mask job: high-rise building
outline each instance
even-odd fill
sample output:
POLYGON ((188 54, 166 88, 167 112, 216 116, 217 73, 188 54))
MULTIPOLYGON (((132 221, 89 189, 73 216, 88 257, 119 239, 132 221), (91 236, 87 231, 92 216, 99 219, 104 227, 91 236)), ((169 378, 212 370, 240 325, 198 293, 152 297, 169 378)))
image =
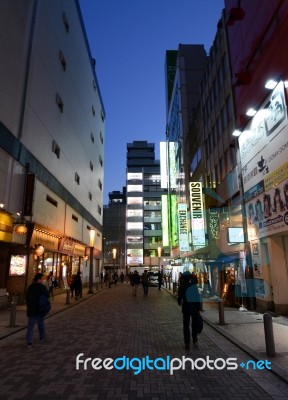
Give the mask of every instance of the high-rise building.
POLYGON ((0 52, 5 55, 0 64, 1 87, 0 92, 0 182, 0 287, 5 287, 8 292, 23 295, 35 272, 40 271, 44 273, 53 272, 62 287, 66 286, 70 274, 80 270, 84 283, 98 274, 100 266, 102 239, 103 175, 105 112, 95 71, 95 62, 90 52, 78 1, 28 1, 0 2, 0 52), (88 246, 91 260, 91 247, 93 250, 94 271, 82 267, 88 246))
POLYGON ((125 250, 126 249, 125 245, 126 241, 125 239, 126 223, 126 187, 123 187, 123 191, 113 191, 109 193, 109 204, 104 206, 103 211, 103 269, 112 268, 120 272, 126 273, 125 250))
POLYGON ((166 193, 166 189, 161 189, 160 161, 155 159, 155 145, 146 141, 136 141, 127 144, 127 161, 126 176, 127 198, 126 221, 126 244, 127 268, 138 266, 159 267, 161 262, 161 258, 164 254, 164 249, 162 249, 162 225, 161 202, 161 196, 166 193))

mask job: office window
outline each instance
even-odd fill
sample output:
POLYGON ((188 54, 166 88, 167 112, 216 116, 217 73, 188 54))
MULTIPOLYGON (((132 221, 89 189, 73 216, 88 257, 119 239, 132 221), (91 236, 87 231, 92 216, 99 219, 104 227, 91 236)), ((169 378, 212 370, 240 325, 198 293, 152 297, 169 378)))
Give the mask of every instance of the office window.
POLYGON ((56 141, 53 140, 52 145, 52 152, 56 154, 57 158, 60 158, 60 148, 56 142, 56 141))
POLYGON ((55 207, 57 207, 58 206, 58 202, 50 196, 48 194, 46 197, 46 201, 53 205, 55 207))
POLYGON ((78 222, 78 217, 73 214, 72 215, 72 219, 77 222, 78 222))
POLYGON ((100 216, 102 213, 102 209, 98 204, 98 212, 100 216))
POLYGON ((98 186, 100 189, 101 191, 102 189, 102 183, 100 179, 98 179, 98 186))
POLYGON ((95 140, 94 137, 93 133, 91 131, 90 137, 92 142, 94 143, 95 140))
POLYGON ((79 186, 80 182, 80 177, 76 172, 75 174, 75 181, 79 186))
POLYGON ((91 202, 92 200, 92 195, 90 191, 88 194, 88 197, 91 202))
POLYGON ((59 94, 57 92, 56 97, 56 102, 61 113, 63 113, 64 108, 64 104, 59 94))
POLYGON ((93 171, 94 167, 92 162, 90 160, 90 167, 91 171, 93 171))
POLYGON ((100 140, 103 145, 104 140, 102 132, 100 130, 100 140))
POLYGON ((66 14, 64 13, 63 12, 63 16, 62 16, 65 29, 68 34, 70 27, 68 19, 66 14))
POLYGON ((103 164, 103 161, 101 155, 99 155, 99 162, 102 168, 103 164))
POLYGON ((95 109, 93 105, 92 106, 92 113, 94 117, 95 115, 95 109))
POLYGON ((59 53, 59 59, 61 63, 63 69, 65 72, 67 65, 66 60, 61 50, 59 53))

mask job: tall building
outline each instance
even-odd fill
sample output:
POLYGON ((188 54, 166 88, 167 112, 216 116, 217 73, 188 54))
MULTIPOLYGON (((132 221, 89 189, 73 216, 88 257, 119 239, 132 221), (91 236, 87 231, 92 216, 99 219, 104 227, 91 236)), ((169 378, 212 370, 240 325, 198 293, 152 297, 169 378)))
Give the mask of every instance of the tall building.
POLYGON ((126 176, 127 198, 126 223, 126 245, 127 265, 128 269, 135 266, 159 267, 161 262, 161 258, 164 254, 164 249, 162 249, 162 225, 161 202, 161 196, 166 193, 166 189, 161 189, 160 161, 155 159, 155 145, 146 141, 135 141, 127 144, 127 159, 126 176))
POLYGON ((188 165, 187 156, 187 150, 189 146, 193 144, 194 138, 190 136, 190 127, 195 115, 200 99, 200 83, 206 67, 207 61, 207 56, 203 45, 184 45, 180 44, 177 52, 177 56, 175 61, 175 53, 168 51, 166 54, 165 67, 166 73, 166 88, 167 122, 166 135, 167 147, 168 195, 167 200, 169 236, 170 254, 176 258, 181 257, 181 253, 185 253, 191 249, 191 232, 189 238, 187 211, 189 207, 185 185, 185 174, 184 167, 188 165), (172 83, 173 75, 173 68, 174 62, 174 79, 172 83), (182 227, 180 232, 180 228, 180 219, 182 227), (171 92, 171 84, 173 84, 173 88, 171 92), (182 228, 184 223, 185 229, 182 228))
POLYGON ((24 2, 19 0, 12 2, 0 2, 0 50, 3 55, 0 67, 1 84, 0 97, 1 106, 0 113, 0 204, 0 286, 6 288, 8 292, 23 295, 35 272, 40 271, 44 273, 52 271, 59 280, 61 287, 65 286, 70 274, 81 270, 84 283, 98 275, 100 266, 102 241, 103 173, 105 121, 105 112, 95 71, 95 61, 91 55, 78 2, 67 0, 53 2, 46 0, 24 2), (83 261, 87 256, 86 248, 93 248, 94 270, 88 269, 83 261))
POLYGON ((104 269, 111 268, 116 269, 120 272, 126 273, 125 251, 126 249, 125 245, 126 241, 125 239, 126 225, 126 187, 123 187, 123 191, 113 191, 109 193, 109 205, 104 206, 103 213, 103 265, 104 269))

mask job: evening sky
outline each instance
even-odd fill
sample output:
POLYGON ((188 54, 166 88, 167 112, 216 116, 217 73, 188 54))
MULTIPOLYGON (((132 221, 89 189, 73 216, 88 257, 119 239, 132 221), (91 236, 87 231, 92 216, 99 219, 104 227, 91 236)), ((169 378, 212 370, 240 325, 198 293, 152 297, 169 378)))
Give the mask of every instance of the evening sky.
POLYGON ((165 90, 165 76, 164 67, 166 50, 177 50, 180 44, 203 44, 208 54, 217 30, 217 25, 224 7, 224 0, 79 0, 92 57, 96 59, 96 73, 106 114, 104 172, 104 204, 108 204, 108 193, 114 190, 121 191, 125 183, 126 161, 126 151, 127 143, 131 143, 135 140, 144 140, 155 144, 156 156, 159 160, 159 142, 165 140, 166 117, 165 90))

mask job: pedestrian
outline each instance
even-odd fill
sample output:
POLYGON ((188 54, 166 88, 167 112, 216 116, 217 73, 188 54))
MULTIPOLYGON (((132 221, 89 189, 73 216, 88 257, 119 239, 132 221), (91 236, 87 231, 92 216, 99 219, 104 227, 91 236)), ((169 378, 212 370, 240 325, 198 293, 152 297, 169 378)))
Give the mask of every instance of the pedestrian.
POLYGON ((81 274, 79 270, 76 275, 74 277, 74 282, 75 296, 75 300, 78 300, 80 296, 81 299, 82 297, 82 285, 81 274))
POLYGON ((136 269, 132 275, 131 273, 131 280, 132 290, 132 294, 133 296, 137 296, 137 290, 140 283, 140 278, 139 274, 137 270, 136 269))
POLYGON ((48 286, 50 298, 52 299, 54 298, 54 294, 53 292, 55 284, 54 283, 55 279, 53 275, 53 271, 50 271, 49 275, 48 276, 48 286))
POLYGON ((191 276, 188 270, 183 273, 178 292, 178 304, 182 305, 183 321, 183 329, 185 348, 188 351, 190 347, 190 318, 191 320, 191 328, 192 330, 191 335, 193 340, 193 344, 197 342, 197 320, 199 316, 199 312, 201 309, 201 301, 197 286, 198 281, 196 276, 191 276))
POLYGON ((143 287, 144 295, 148 295, 148 288, 149 282, 150 278, 149 280, 149 276, 146 269, 145 271, 144 269, 144 271, 141 277, 141 282, 143 287))
POLYGON ((124 281, 124 277, 125 278, 123 271, 122 273, 121 271, 120 278, 121 283, 125 282, 124 281))
POLYGON ((114 273, 114 281, 115 285, 117 285, 118 279, 119 279, 117 271, 114 273))
POLYGON ((160 270, 158 273, 158 289, 161 290, 161 288, 163 281, 163 276, 160 270))
POLYGON ((44 274, 40 273, 36 273, 33 280, 32 284, 28 288, 26 294, 26 298, 27 312, 28 321, 26 337, 27 343, 27 347, 31 347, 33 342, 33 332, 35 324, 37 323, 39 332, 40 342, 44 342, 46 337, 45 326, 44 321, 44 317, 49 311, 51 307, 49 297, 49 293, 47 289, 43 284, 44 274))
POLYGON ((75 274, 72 274, 69 281, 70 293, 71 293, 71 297, 72 299, 74 295, 75 285, 74 281, 75 277, 75 274))
POLYGON ((113 276, 111 272, 109 270, 108 274, 108 278, 109 288, 111 288, 111 286, 113 283, 113 276))

